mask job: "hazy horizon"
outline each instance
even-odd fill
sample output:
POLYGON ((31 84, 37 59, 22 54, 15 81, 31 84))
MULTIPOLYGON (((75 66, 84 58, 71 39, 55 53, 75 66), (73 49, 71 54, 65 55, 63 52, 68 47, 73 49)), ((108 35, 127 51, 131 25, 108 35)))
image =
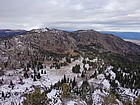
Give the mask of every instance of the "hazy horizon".
POLYGON ((140 33, 140 31, 124 31, 110 30, 96 30, 92 28, 84 29, 77 29, 73 30, 69 29, 63 29, 52 27, 54 28, 50 27, 40 27, 38 28, 25 29, 23 28, 0 28, 0 30, 21 30, 30 31, 34 29, 43 29, 47 28, 52 29, 56 29, 66 31, 71 32, 79 30, 92 30, 100 32, 116 32, 119 33, 117 32, 128 33, 140 33))

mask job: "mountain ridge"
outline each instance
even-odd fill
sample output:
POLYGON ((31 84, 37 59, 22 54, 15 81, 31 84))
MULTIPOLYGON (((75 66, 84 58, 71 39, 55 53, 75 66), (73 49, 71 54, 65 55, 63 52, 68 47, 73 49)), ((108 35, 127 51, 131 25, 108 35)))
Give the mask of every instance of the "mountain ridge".
POLYGON ((7 59, 5 60, 12 63, 9 63, 12 67, 13 59, 15 62, 19 64, 15 64, 21 66, 21 63, 24 59, 24 62, 28 60, 31 60, 32 56, 34 56, 34 59, 41 60, 45 58, 42 58, 42 55, 49 52, 57 54, 68 54, 77 53, 74 51, 78 51, 79 52, 81 47, 89 47, 93 50, 96 50, 102 53, 103 52, 109 52, 119 54, 127 57, 127 56, 134 60, 135 60, 135 58, 139 59, 140 50, 140 46, 130 42, 125 41, 122 39, 116 36, 109 34, 103 34, 99 32, 92 30, 80 30, 72 32, 69 32, 61 30, 55 29, 49 29, 47 28, 43 29, 36 29, 26 32, 26 34, 13 37, 9 39, 5 40, 1 40, 0 43, 1 61, 3 62, 4 60, 2 59, 7 59), (19 59, 20 61, 20 63, 18 61, 19 59))

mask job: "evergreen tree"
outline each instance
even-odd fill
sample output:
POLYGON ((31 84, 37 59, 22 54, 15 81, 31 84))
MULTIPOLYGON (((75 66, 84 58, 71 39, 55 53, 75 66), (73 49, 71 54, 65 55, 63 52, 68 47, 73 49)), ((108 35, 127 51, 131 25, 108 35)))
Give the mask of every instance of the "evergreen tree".
POLYGON ((10 81, 10 85, 13 90, 14 87, 14 85, 11 79, 10 81))
POLYGON ((71 59, 68 57, 66 57, 66 62, 71 63, 71 59))
POLYGON ((11 79, 10 81, 10 86, 13 86, 14 85, 11 79))
POLYGON ((36 78, 35 74, 33 77, 33 81, 37 81, 36 78))
POLYGON ((87 63, 85 59, 83 59, 82 63, 85 64, 87 63))
POLYGON ((63 84, 64 83, 64 79, 62 78, 61 80, 61 84, 63 84))
POLYGON ((38 79, 42 78, 41 77, 40 73, 38 73, 37 78, 38 79))
POLYGON ((97 77, 97 71, 95 69, 94 76, 95 77, 97 77))
POLYGON ((84 72, 82 72, 81 77, 84 78, 85 76, 84 72))
POLYGON ((4 99, 5 96, 3 91, 2 90, 2 95, 1 95, 4 99))
POLYGON ((31 79, 32 78, 35 76, 31 75, 31 79))
POLYGON ((63 82, 66 83, 66 77, 64 73, 64 75, 63 82))
POLYGON ((75 76, 72 82, 72 88, 74 88, 77 84, 76 79, 75 81, 75 76))
POLYGON ((25 78, 29 78, 27 71, 25 71, 24 76, 25 78))
POLYGON ((20 83, 23 83, 23 81, 21 77, 20 79, 20 83))
POLYGON ((56 69, 60 69, 60 64, 56 63, 56 69))
POLYGON ((75 73, 80 73, 80 65, 77 65, 77 64, 72 68, 72 72, 75 73))
POLYGON ((67 78, 67 83, 69 83, 69 78, 67 78))
POLYGON ((72 79, 70 79, 70 83, 72 83, 72 79))
POLYGON ((43 74, 43 70, 41 70, 41 74, 43 74))
POLYGON ((3 77, 2 80, 1 78, 2 82, 4 81, 3 77))
POLYGON ((44 71, 44 74, 46 74, 46 71, 44 71))
POLYGON ((27 64, 27 68, 30 68, 31 67, 31 63, 29 61, 27 64))

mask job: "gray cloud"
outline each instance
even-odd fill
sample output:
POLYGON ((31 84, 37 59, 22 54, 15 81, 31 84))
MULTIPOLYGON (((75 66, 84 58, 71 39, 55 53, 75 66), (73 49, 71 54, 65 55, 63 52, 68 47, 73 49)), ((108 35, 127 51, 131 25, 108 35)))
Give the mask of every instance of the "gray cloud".
POLYGON ((139 31, 140 29, 140 0, 109 0, 56 0, 6 0, 0 0, 0 28, 25 29, 40 28, 45 27, 49 27, 63 29, 67 30, 86 29, 104 30, 105 31, 109 30, 116 31, 139 31))

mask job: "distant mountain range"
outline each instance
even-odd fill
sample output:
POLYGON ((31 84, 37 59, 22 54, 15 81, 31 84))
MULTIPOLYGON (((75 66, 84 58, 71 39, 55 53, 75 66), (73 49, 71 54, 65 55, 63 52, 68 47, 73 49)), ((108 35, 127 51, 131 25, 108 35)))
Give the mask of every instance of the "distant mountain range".
POLYGON ((0 29, 0 37, 13 37, 13 36, 25 34, 27 31, 23 30, 18 30, 4 29, 0 29))
POLYGON ((140 40, 140 32, 120 32, 106 31, 99 31, 102 33, 108 34, 112 34, 117 36, 123 39, 129 39, 136 40, 140 40))
MULTIPOLYGON (((121 38, 124 39, 139 40, 140 40, 140 32, 121 32, 107 31, 100 31, 101 33, 108 34, 112 34, 121 38)), ((4 29, 0 29, 0 37, 12 37, 18 35, 26 34, 28 31, 24 30, 18 30, 4 29)), ((71 30, 70 32, 72 32, 71 30)))

